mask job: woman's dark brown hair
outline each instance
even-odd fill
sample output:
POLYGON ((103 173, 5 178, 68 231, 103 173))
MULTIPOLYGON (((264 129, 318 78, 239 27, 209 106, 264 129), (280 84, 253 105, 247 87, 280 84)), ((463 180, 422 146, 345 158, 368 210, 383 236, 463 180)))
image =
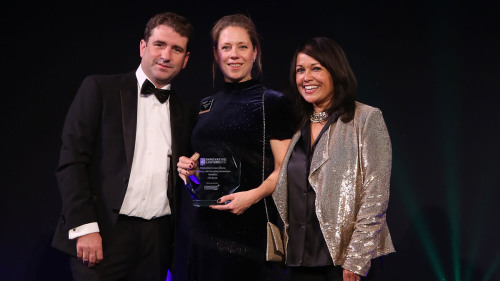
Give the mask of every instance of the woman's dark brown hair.
MULTIPOLYGON (((248 34, 252 44, 253 48, 257 50, 257 54, 256 59, 254 63, 256 67, 252 67, 252 78, 262 77, 262 70, 261 53, 260 42, 259 37, 254 24, 250 19, 244 15, 240 14, 235 14, 222 17, 214 26, 211 31, 212 43, 213 47, 217 48, 220 35, 223 30, 228 27, 240 27, 246 30, 248 34)), ((213 77, 215 80, 215 74, 218 67, 217 62, 214 57, 212 72, 213 72, 213 77)))
POLYGON ((334 113, 345 123, 350 121, 354 118, 355 104, 355 95, 357 87, 357 82, 344 53, 340 46, 331 39, 323 37, 318 37, 307 40, 297 48, 292 60, 290 71, 290 82, 289 89, 291 98, 294 102, 297 108, 298 117, 301 122, 300 126, 306 125, 313 111, 313 105, 304 100, 297 88, 296 79, 296 71, 297 57, 299 53, 303 53, 317 60, 321 65, 327 69, 331 76, 334 84, 333 97, 330 102, 325 111, 330 115, 334 113))

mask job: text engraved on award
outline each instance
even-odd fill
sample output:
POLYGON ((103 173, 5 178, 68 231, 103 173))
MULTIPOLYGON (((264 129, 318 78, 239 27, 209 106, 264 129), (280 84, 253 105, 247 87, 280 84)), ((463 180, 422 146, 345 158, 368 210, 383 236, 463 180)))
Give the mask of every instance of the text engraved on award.
POLYGON ((229 173, 230 171, 225 168, 227 162, 227 158, 200 158, 200 169, 207 174, 206 180, 208 180, 203 187, 204 190, 219 190, 219 186, 220 188, 218 173, 229 173), (222 166, 206 166, 208 165, 224 165, 222 166))
POLYGON ((193 205, 198 207, 222 204, 216 201, 223 196, 233 193, 240 185, 241 163, 239 159, 233 154, 229 148, 219 144, 207 143, 198 148, 199 159, 197 158, 198 165, 193 174, 187 178, 185 184, 188 191, 193 199, 193 205))

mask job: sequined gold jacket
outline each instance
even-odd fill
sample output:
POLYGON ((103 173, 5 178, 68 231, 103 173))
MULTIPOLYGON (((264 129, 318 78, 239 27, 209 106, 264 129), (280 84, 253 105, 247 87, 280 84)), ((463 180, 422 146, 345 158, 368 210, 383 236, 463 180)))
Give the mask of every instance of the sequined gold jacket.
MULTIPOLYGON (((348 123, 344 123, 340 120, 334 123, 327 129, 318 142, 312 158, 310 172, 308 179, 316 194, 316 214, 328 248, 335 265, 340 265, 345 269, 365 277, 368 272, 373 258, 395 252, 386 222, 386 211, 388 204, 392 154, 390 138, 380 110, 357 102, 354 119, 348 123)), ((300 137, 300 130, 293 137, 284 160, 273 197, 281 217, 285 225, 284 238, 285 252, 287 248, 289 223, 288 218, 288 204, 287 173, 289 160, 294 147, 300 137)))

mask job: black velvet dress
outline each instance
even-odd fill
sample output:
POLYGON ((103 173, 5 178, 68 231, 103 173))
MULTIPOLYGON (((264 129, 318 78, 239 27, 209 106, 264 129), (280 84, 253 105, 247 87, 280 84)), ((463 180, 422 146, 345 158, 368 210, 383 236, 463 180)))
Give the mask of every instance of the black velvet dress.
MULTIPOLYGON (((270 263, 265 261, 267 219, 263 199, 238 216, 226 211, 215 210, 205 207, 196 208, 191 235, 188 266, 188 280, 204 281, 247 280, 251 281, 268 280, 270 273, 270 263)), ((262 152, 263 130, 262 97, 265 88, 256 79, 240 83, 226 83, 223 91, 202 100, 202 104, 212 100, 210 110, 201 107, 197 123, 192 134, 191 142, 194 152, 206 142, 219 142, 227 146, 241 162, 241 175, 240 186, 235 192, 246 191, 258 187, 262 182, 262 152)), ((270 139, 290 139, 292 135, 293 116, 289 104, 283 94, 272 90, 267 90, 265 96, 266 132, 265 173, 266 179, 275 167, 269 142, 270 139)), ((276 220, 277 216, 276 208, 270 195, 266 200, 271 221, 276 220)))

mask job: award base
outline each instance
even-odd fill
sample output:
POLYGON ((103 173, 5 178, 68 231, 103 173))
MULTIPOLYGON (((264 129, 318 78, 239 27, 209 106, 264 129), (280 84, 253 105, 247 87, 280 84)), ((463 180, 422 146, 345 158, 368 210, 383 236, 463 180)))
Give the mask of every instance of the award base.
POLYGON ((208 207, 212 205, 224 205, 224 203, 217 203, 217 200, 193 200, 193 206, 198 207, 208 207))

